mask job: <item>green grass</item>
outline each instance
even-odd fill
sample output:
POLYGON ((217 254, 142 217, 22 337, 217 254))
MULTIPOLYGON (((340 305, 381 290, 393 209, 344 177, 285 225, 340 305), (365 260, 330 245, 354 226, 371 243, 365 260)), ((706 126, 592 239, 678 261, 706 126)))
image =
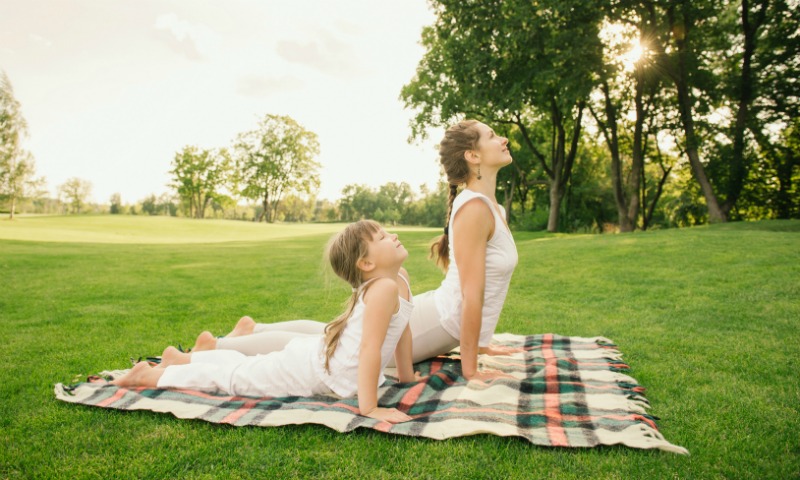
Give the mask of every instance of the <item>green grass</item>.
MULTIPOLYGON (((42 217, 0 222, 0 326, 0 433, 0 478, 278 478, 296 476, 359 478, 793 478, 800 476, 800 332, 800 222, 757 222, 629 234, 554 236, 538 233, 516 233, 520 258, 498 331, 611 337, 619 345, 637 380, 644 385, 666 439, 690 449, 690 457, 617 447, 582 450, 540 448, 520 439, 484 435, 441 441, 391 436, 368 430, 342 434, 314 425, 267 428, 234 428, 148 412, 122 412, 65 404, 54 399, 53 384, 105 369, 127 367, 128 357, 159 353, 168 343, 188 345, 203 328, 222 334, 244 313, 262 321, 302 318, 329 319, 338 313, 349 289, 323 275, 322 248, 336 225, 260 225, 232 222, 107 216, 103 217, 42 217)), ((442 276, 424 256, 433 231, 406 229, 401 236, 412 255, 406 263, 417 293, 436 287, 442 276)))

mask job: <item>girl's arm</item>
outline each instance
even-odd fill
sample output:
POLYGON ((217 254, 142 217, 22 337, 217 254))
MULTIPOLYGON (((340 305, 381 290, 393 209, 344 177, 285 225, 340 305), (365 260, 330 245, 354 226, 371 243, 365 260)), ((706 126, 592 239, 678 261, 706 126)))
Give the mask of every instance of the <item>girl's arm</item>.
POLYGON ((381 348, 383 344, 391 317, 398 310, 398 288, 395 281, 388 279, 380 279, 373 282, 365 294, 364 300, 365 304, 363 331, 360 347, 358 374, 358 399, 360 414, 366 416, 394 423, 410 420, 410 417, 396 409, 378 407, 377 400, 378 379, 380 375, 381 348))

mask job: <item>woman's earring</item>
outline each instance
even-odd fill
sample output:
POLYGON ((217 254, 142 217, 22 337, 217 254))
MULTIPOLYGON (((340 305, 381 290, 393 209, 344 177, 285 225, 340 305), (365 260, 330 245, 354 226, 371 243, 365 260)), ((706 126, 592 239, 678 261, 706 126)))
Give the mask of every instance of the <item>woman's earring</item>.
POLYGON ((478 166, 477 178, 479 181, 482 177, 480 171, 480 163, 478 166))

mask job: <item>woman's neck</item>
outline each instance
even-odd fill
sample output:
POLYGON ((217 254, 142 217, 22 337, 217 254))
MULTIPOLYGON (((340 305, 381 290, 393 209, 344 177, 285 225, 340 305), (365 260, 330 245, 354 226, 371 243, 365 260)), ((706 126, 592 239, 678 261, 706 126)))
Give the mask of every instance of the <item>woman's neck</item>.
POLYGON ((473 177, 468 180, 465 187, 473 191, 483 194, 492 200, 496 202, 495 192, 496 194, 496 182, 497 172, 488 171, 486 172, 482 172, 482 178, 473 177))

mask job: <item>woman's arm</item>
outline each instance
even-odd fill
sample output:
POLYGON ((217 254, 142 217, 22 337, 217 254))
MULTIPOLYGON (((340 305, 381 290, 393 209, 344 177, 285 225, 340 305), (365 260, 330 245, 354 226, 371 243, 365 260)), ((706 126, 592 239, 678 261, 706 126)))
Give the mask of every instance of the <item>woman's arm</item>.
POLYGON ((410 420, 410 417, 394 408, 389 409, 378 407, 377 400, 378 379, 380 375, 381 348, 385 339, 391 317, 398 309, 398 288, 396 282, 389 279, 379 279, 372 284, 367 291, 364 298, 365 306, 362 339, 361 339, 358 370, 358 402, 361 415, 367 416, 392 423, 397 423, 410 420))
POLYGON ((416 381, 417 379, 414 373, 412 358, 412 336, 409 325, 406 327, 397 345, 395 352, 395 363, 398 375, 398 380, 403 383, 416 381))
POLYGON ((494 230, 494 218, 488 206, 482 200, 474 199, 462 205, 453 221, 453 232, 455 261, 459 272, 462 300, 462 312, 460 338, 460 346, 462 373, 466 379, 471 379, 477 375, 478 344, 482 322, 482 313, 484 297, 487 243, 494 230))
MULTIPOLYGON (((398 380, 403 383, 408 382, 412 382, 418 379, 413 370, 412 351, 412 336, 409 325, 406 327, 399 341, 395 350, 395 363, 398 374, 398 380)), ((399 273, 405 280, 398 278, 397 284, 400 296, 408 300, 412 297, 409 289, 410 281, 409 275, 405 268, 401 267, 399 273)))

